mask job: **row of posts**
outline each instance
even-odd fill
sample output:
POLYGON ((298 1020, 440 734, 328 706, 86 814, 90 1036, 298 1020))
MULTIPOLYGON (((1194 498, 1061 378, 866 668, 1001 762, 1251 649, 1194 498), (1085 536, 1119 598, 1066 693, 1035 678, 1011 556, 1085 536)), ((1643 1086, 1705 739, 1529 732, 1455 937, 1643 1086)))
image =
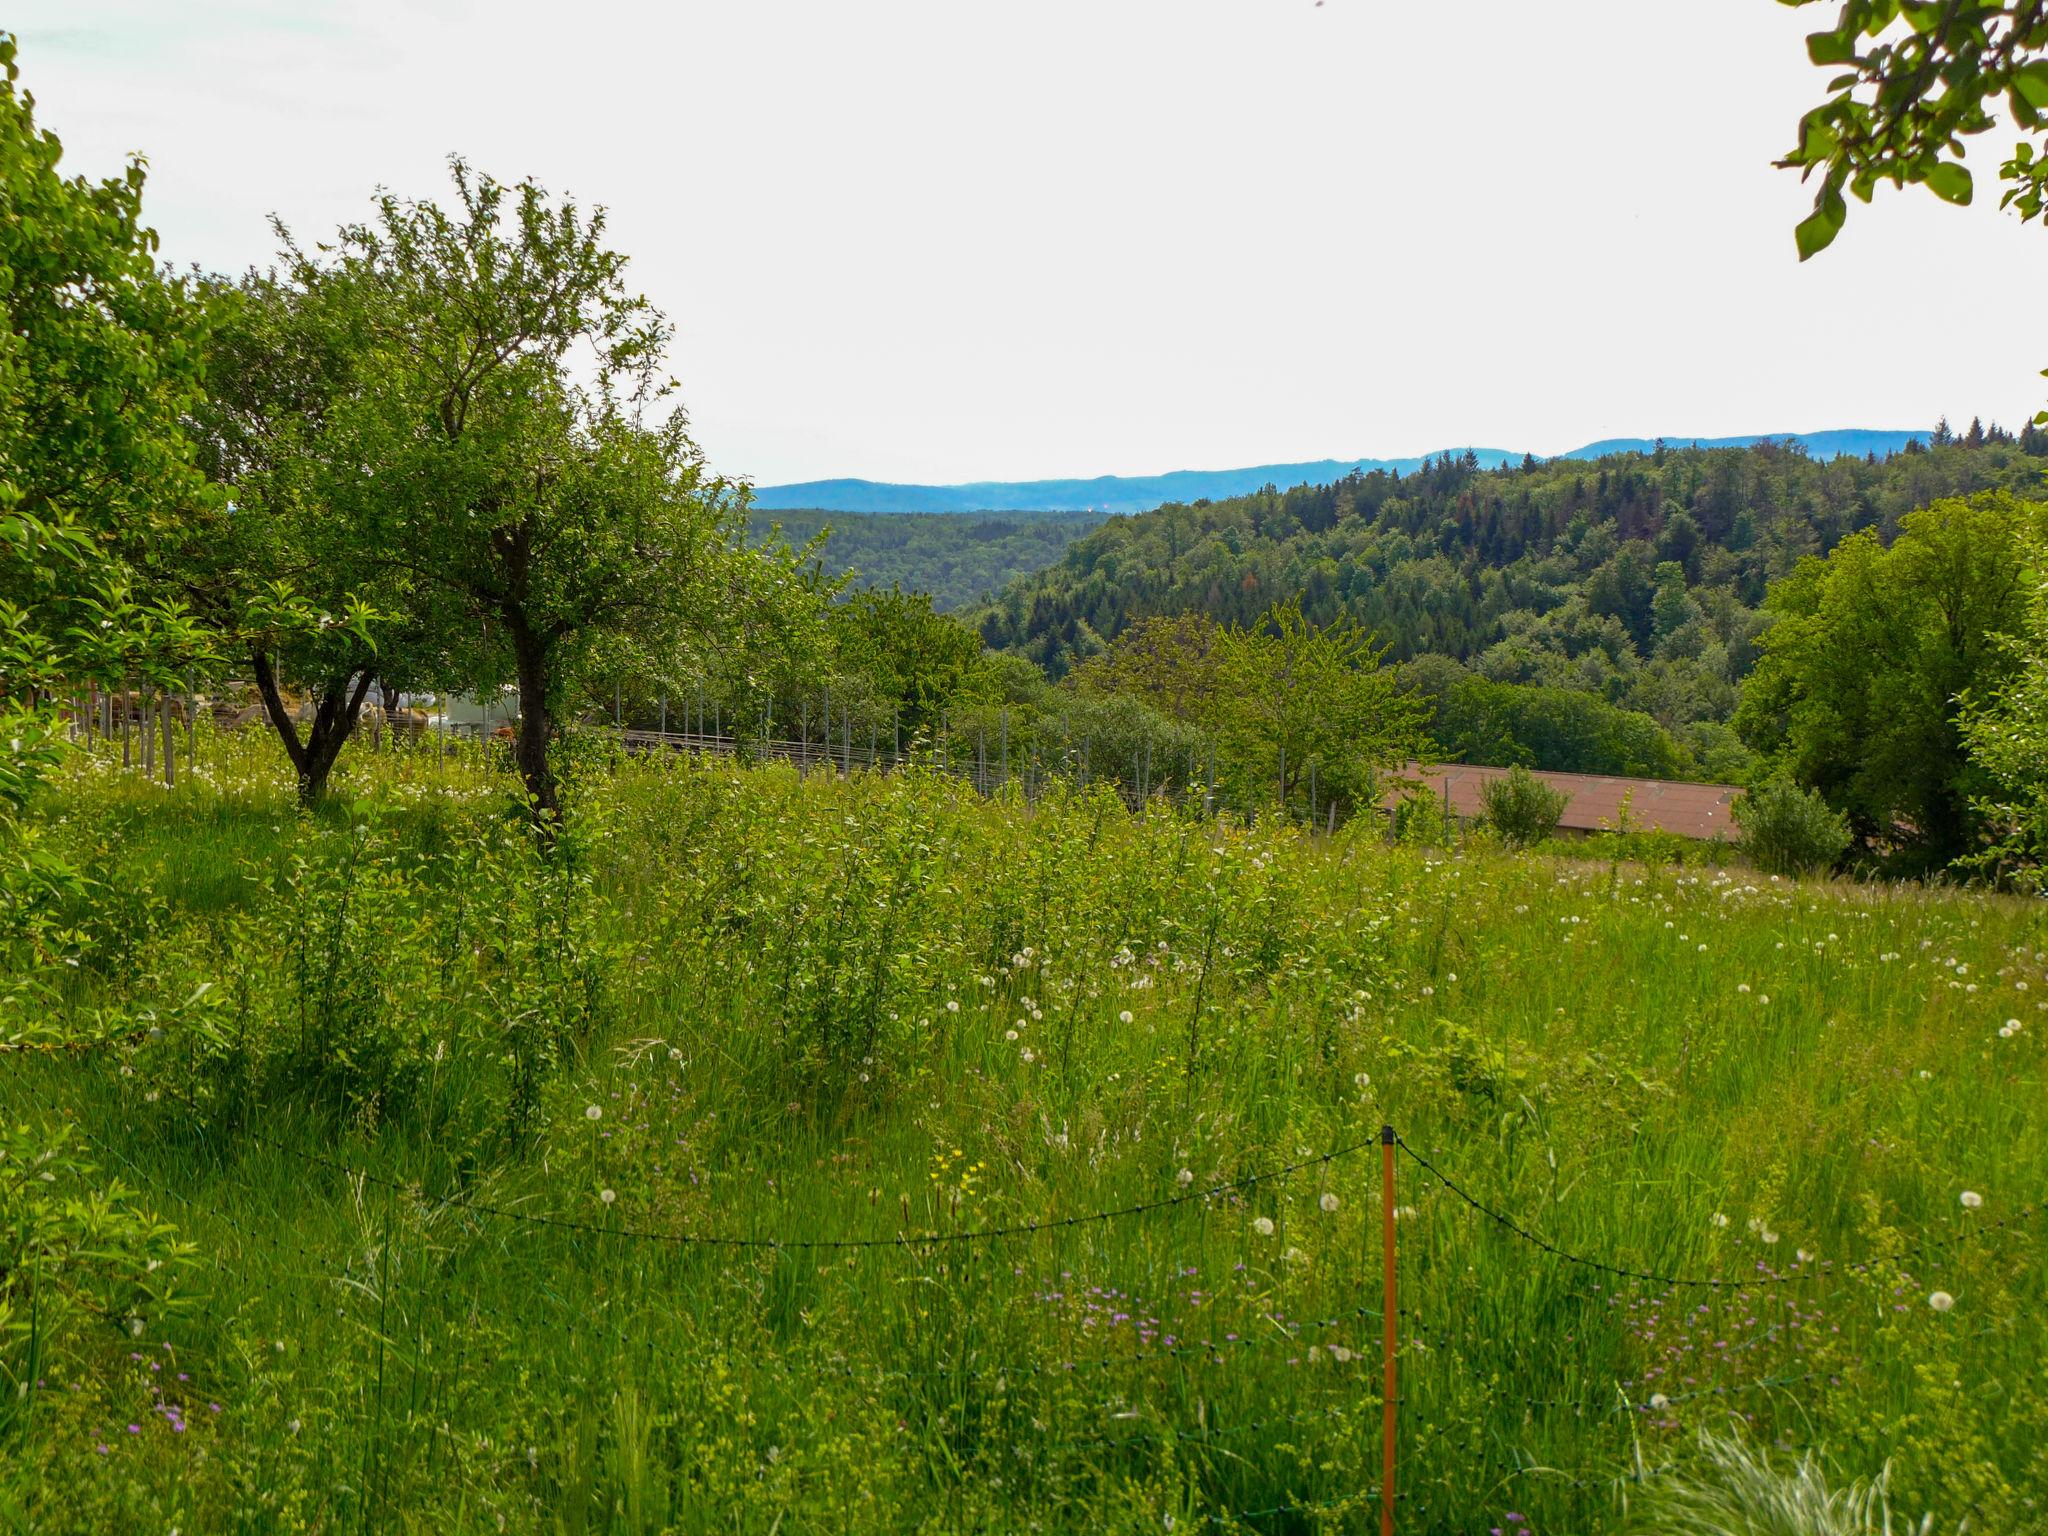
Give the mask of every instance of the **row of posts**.
MULTIPOLYGON (((175 784, 178 752, 174 701, 183 703, 186 762, 196 761, 198 701, 189 685, 181 696, 165 690, 92 691, 72 701, 72 737, 88 742, 120 738, 123 768, 139 765, 153 778, 160 760, 165 784, 175 784)), ((796 738, 776 741, 772 706, 764 706, 755 745, 763 756, 788 757, 803 773, 820 764, 849 775, 856 764, 855 711, 842 704, 836 719, 831 691, 821 691, 818 719, 814 723, 808 697, 798 700, 796 738)), ((1048 775, 1048 761, 1036 744, 1029 747, 1020 775, 1013 775, 1009 709, 999 711, 995 764, 990 764, 988 725, 976 725, 971 758, 956 758, 956 733, 942 729, 926 755, 943 772, 973 779, 978 793, 993 794, 1020 777, 1027 800, 1035 801, 1048 775)), ((671 709, 665 693, 656 703, 661 743, 730 754, 740 743, 725 736, 723 706, 700 689, 685 698, 676 721, 683 727, 679 744, 670 733, 671 709)), ((1198 788, 1203 815, 1213 814, 1216 798, 1214 749, 1209 747, 1204 761, 1189 747, 1175 797, 1183 805, 1193 803, 1198 788)), ((1134 748, 1124 796, 1136 804, 1148 803, 1175 779, 1155 775, 1154 744, 1149 740, 1134 748)), ((866 718, 868 741, 857 757, 862 767, 892 767, 905 761, 900 709, 894 709, 886 762, 877 718, 866 718)), ((1085 787, 1091 782, 1094 764, 1092 735, 1083 735, 1077 755, 1072 744, 1055 761, 1065 777, 1085 787)), ((1311 759, 1307 775, 1309 825, 1317 826, 1323 811, 1334 830, 1336 805, 1319 801, 1316 763, 1311 759)), ((629 746, 634 743, 624 724, 623 687, 615 686, 614 723, 629 746)), ((1279 750, 1277 784, 1282 805, 1288 797, 1285 747, 1279 750)), ((490 735, 489 700, 484 700, 483 736, 490 735)))
MULTIPOLYGON (((868 715, 866 749, 855 748, 856 717, 851 706, 842 705, 836 719, 830 689, 821 691, 819 713, 814 723, 808 696, 797 701, 795 737, 777 741, 771 704, 765 706, 753 744, 762 756, 780 756, 793 761, 802 773, 819 764, 850 774, 856 762, 869 767, 895 766, 905 760, 900 708, 892 708, 892 728, 886 761, 876 717, 868 715)), ((1008 786, 1013 779, 1008 708, 998 714, 995 764, 990 763, 988 726, 975 726, 972 759, 955 760, 956 733, 943 728, 927 756, 943 772, 973 777, 978 792, 987 795, 1008 786)), ((683 747, 729 754, 740 746, 738 739, 724 736, 721 708, 700 690, 682 706, 682 743, 669 736, 670 708, 666 694, 656 701, 660 740, 683 747)), ((1195 748, 1187 749, 1176 799, 1190 805, 1199 787, 1203 815, 1213 814, 1217 798, 1213 745, 1199 762, 1195 748)), ((1134 749, 1124 797, 1137 804, 1147 803, 1160 791, 1151 740, 1134 749)), ((1335 831, 1336 800, 1320 796, 1318 761, 1311 758, 1307 769, 1308 825, 1335 831)), ((1083 735, 1077 755, 1071 743, 1057 760, 1064 777, 1085 787, 1091 781, 1094 761, 1092 736, 1083 735)), ((1028 749, 1019 777, 1028 800, 1034 800, 1048 774, 1046 757, 1036 743, 1028 749)), ((1284 745, 1277 756, 1277 785, 1281 805, 1290 798, 1284 745)), ((614 725, 630 745, 631 736, 624 724, 623 686, 615 686, 614 725)))
POLYGON ((181 695, 168 690, 102 690, 95 686, 69 700, 69 734, 72 741, 87 745, 119 739, 124 770, 140 766, 146 777, 155 777, 160 766, 165 785, 176 785, 179 752, 177 715, 183 713, 185 758, 188 765, 197 758, 197 697, 189 683, 181 695))

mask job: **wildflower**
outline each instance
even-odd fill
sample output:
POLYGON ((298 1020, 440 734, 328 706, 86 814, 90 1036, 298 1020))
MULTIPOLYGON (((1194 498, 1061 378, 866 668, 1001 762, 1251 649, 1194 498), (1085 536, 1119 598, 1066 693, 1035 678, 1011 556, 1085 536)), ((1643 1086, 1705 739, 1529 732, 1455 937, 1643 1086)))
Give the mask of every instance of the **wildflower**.
POLYGON ((1176 1182, 1184 1188, 1192 1184, 1193 1178, 1191 1170, 1183 1168, 1176 1174, 1176 1182))
POLYGON ((946 1008, 947 1012, 957 1014, 960 1006, 957 999, 949 999, 946 1004, 946 1008))
POLYGON ((602 1118, 602 1108, 596 1104, 592 1104, 586 1107, 585 1114, 586 1119, 594 1122, 602 1118))
POLYGON ((1262 1237, 1269 1237, 1273 1235, 1275 1227, 1271 1218, 1262 1215, 1253 1220, 1252 1225, 1255 1232, 1262 1237))
POLYGON ((1661 1410, 1669 1406, 1669 1399, 1664 1393, 1653 1393, 1649 1400, 1648 1406, 1654 1410, 1661 1410))
POLYGON ((1005 1040, 1011 1042, 1015 1042, 1019 1037, 1018 1032, 1015 1028, 1011 1028, 1005 1031, 1005 1040))
POLYGON ((1729 1219, 1724 1213, 1716 1212, 1710 1218, 1710 1224, 1717 1228, 1726 1228, 1729 1224, 1729 1219))
POLYGON ((1767 1245, 1775 1245, 1779 1239, 1779 1233, 1766 1229, 1759 1232, 1760 1240, 1767 1245))
POLYGON ((1020 1052, 1020 1057, 1023 1063, 1030 1064, 1036 1060, 1035 1053, 1030 1047, 1025 1047, 1020 1052))
POLYGON ((616 1192, 608 1187, 599 1192, 600 1201, 608 1206, 614 1203, 616 1199, 616 1192))
POLYGON ((1960 1202, 1964 1208, 1973 1210, 1981 1207, 1984 1199, 1980 1193, 1970 1190, 1963 1190, 1960 1196, 1960 1202))
POLYGON ((1937 1290, 1929 1294, 1928 1301, 1930 1308, 1938 1312, 1945 1313, 1951 1310, 1954 1304, 1954 1297, 1945 1291, 1937 1290))
POLYGON ((1796 1252, 1796 1258, 1802 1264, 1809 1264, 1813 1262, 1816 1256, 1813 1252, 1800 1247, 1796 1252))
POLYGON ((1396 1206, 1394 1214, 1398 1220, 1413 1220, 1417 1214, 1416 1208, 1411 1205, 1396 1206))
POLYGON ((1120 1011, 1118 1016, 1121 1023, 1128 1025, 1134 1021, 1134 1016, 1131 1010, 1126 1009, 1120 1011))
POLYGON ((1364 1072, 1360 1072, 1354 1075, 1354 1083, 1356 1087, 1362 1090, 1368 1087, 1370 1083, 1369 1075, 1364 1072))
POLYGON ((1319 1202, 1321 1209, 1327 1213, 1333 1213, 1339 1208, 1340 1202, 1339 1196, 1334 1191, 1325 1191, 1321 1196, 1319 1202))

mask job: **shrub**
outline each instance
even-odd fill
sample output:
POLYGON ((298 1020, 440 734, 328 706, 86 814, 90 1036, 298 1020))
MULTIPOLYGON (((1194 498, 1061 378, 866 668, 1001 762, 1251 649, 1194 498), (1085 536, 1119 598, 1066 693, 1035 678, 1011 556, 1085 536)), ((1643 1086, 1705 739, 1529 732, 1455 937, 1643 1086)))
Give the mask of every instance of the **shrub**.
POLYGON ((1480 787, 1487 820, 1509 846, 1525 847, 1544 839, 1555 829, 1569 800, 1567 794, 1533 775, 1525 768, 1517 765, 1506 777, 1488 780, 1480 787))
POLYGON ((1853 840, 1846 818, 1828 806, 1816 792, 1801 789, 1789 779, 1779 776, 1738 797, 1732 810, 1741 833, 1740 847, 1758 868, 1768 874, 1799 875, 1822 872, 1835 866, 1853 840))
POLYGON ((0 1433, 26 1412, 37 1376, 68 1359, 87 1333, 119 1328, 118 1338, 143 1337, 160 1314, 181 1310, 186 1300, 181 1283, 194 1261, 195 1248, 145 1207, 139 1196, 115 1179, 103 1177, 95 1164, 72 1145, 76 1128, 59 1122, 0 1122, 0 1390, 0 1433))

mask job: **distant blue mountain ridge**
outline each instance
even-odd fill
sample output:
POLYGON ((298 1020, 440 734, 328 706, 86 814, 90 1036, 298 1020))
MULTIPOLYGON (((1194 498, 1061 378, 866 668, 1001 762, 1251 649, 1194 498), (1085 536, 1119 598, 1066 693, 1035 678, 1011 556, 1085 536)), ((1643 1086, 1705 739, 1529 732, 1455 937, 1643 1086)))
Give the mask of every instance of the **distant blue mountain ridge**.
MULTIPOLYGON (((804 509, 873 513, 1097 510, 1115 514, 1142 512, 1166 503, 1248 494, 1270 484, 1282 487, 1335 482, 1353 471, 1394 470, 1409 474, 1440 455, 1387 459, 1326 460, 1209 471, 1185 470, 1150 476, 1116 476, 1012 482, 989 481, 950 485, 891 484, 860 479, 829 479, 755 488, 754 507, 764 511, 804 509)), ((1927 438, 1925 432, 1866 429, 1842 429, 1805 433, 1775 433, 1713 438, 1666 435, 1667 446, 1747 447, 1767 440, 1797 445, 1814 458, 1890 453, 1927 438)), ((1557 457, 1589 460, 1617 453, 1653 451, 1655 438, 1614 438, 1594 442, 1557 457)), ((1474 447, 1480 465, 1489 468, 1522 460, 1523 453, 1474 447)), ((1448 450, 1455 458, 1467 451, 1460 447, 1448 450)))

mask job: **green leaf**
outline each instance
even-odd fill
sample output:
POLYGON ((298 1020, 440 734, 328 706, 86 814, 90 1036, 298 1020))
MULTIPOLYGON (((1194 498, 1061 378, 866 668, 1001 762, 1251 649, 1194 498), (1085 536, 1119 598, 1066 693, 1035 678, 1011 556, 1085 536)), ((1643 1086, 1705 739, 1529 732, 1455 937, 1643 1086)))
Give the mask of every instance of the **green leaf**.
POLYGON ((1832 243, 1845 221, 1846 207, 1838 189, 1830 185, 1824 187, 1817 198, 1814 212, 1796 226, 1795 238, 1800 260, 1805 261, 1832 243))
POLYGON ((1816 32, 1807 36, 1807 48, 1811 62, 1817 66, 1824 66, 1851 62, 1855 56, 1855 38, 1850 32, 1816 32))
POLYGON ((1972 177, 1967 168, 1954 162, 1940 162, 1930 169, 1925 178, 1926 185, 1939 197, 1952 204, 1967 205, 1971 202, 1973 193, 1972 177))
POLYGON ((2010 88, 2012 95, 2036 110, 2048 110, 2048 60, 2035 60, 2021 66, 2011 77, 2010 88))

